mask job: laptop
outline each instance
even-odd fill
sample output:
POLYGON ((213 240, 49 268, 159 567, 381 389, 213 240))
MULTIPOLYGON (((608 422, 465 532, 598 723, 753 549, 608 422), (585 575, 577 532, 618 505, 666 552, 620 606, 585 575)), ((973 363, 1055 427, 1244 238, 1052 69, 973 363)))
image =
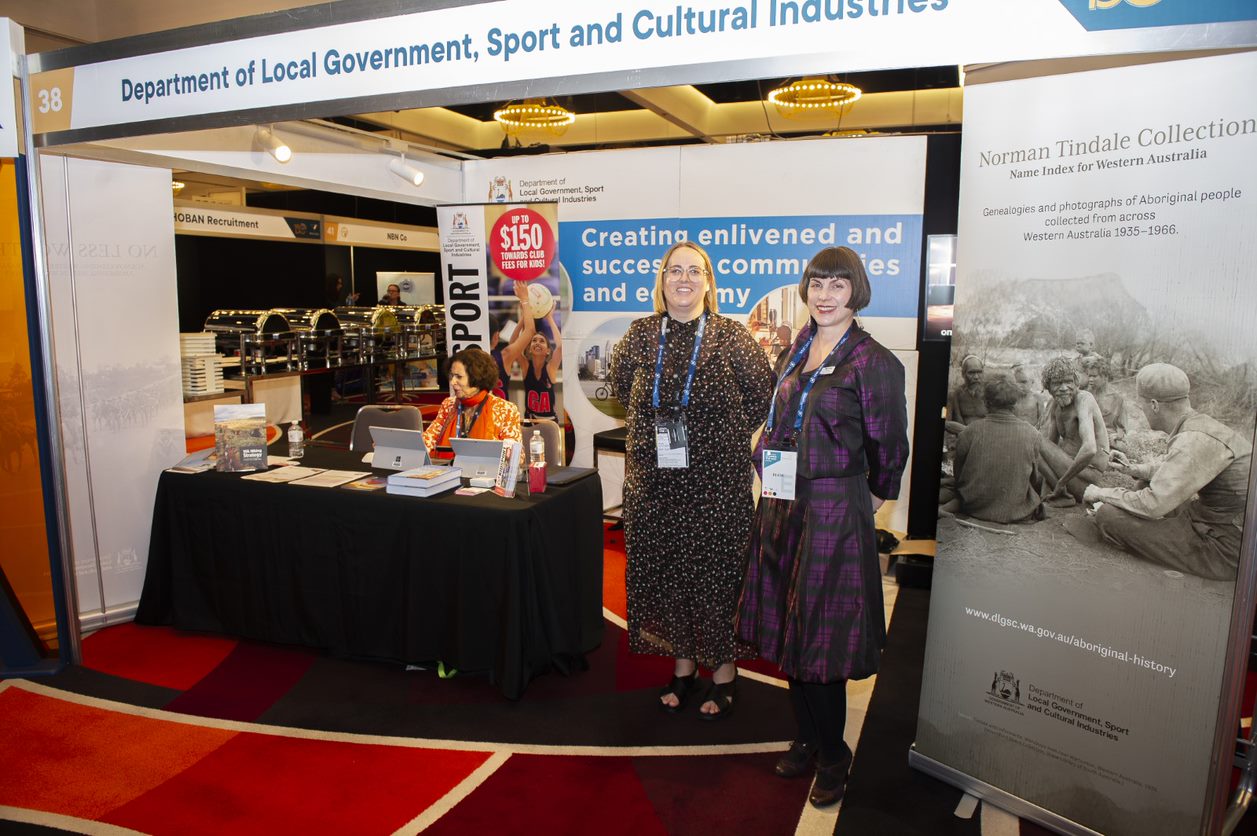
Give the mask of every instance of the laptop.
POLYGON ((370 426, 369 430, 373 441, 372 467, 380 469, 405 470, 430 465, 431 461, 421 431, 377 426, 370 426))
POLYGON ((448 439, 455 455, 453 465, 462 469, 461 477, 469 479, 482 477, 497 478, 503 445, 502 440, 495 440, 464 438, 453 438, 448 439))
POLYGON ((547 485, 563 486, 597 473, 597 469, 572 466, 547 466, 547 485))

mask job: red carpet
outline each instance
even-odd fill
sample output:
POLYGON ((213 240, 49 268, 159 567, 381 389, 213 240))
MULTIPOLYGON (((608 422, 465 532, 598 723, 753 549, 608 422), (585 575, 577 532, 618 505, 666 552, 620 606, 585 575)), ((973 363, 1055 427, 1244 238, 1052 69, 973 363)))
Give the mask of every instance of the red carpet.
MULTIPOLYGON (((115 826, 146 833, 309 833, 696 834, 828 834, 834 815, 814 814, 806 804, 808 782, 772 778, 771 767, 794 728, 784 690, 746 675, 739 688, 739 710, 721 723, 701 723, 692 709, 674 716, 658 711, 655 692, 671 673, 671 660, 628 653, 626 632, 612 624, 582 673, 539 676, 520 701, 508 701, 483 675, 448 678, 383 662, 334 658, 307 650, 123 624, 102 630, 84 641, 85 663, 33 684, 0 681, 0 832, 52 834, 115 826)), ((905 754, 914 732, 928 593, 901 591, 879 677, 869 707, 837 833, 978 836, 989 822, 991 833, 1043 834, 1042 829, 1004 814, 961 819, 952 815, 961 792, 907 768, 905 754)), ((606 609, 623 618, 623 546, 619 532, 608 532, 606 547, 606 609)), ((750 662, 744 670, 769 672, 772 666, 750 662)), ((1237 833, 1253 832, 1247 819, 1237 833)))
POLYGON ((484 753, 298 738, 209 727, 194 722, 134 715, 62 699, 58 693, 30 693, 22 683, 5 683, 0 686, 0 763, 6 764, 6 779, 0 783, 0 804, 122 826, 148 833, 388 833, 409 822, 480 766, 489 756, 484 753))
POLYGON ((128 622, 99 631, 87 637, 83 643, 83 666, 119 677, 178 690, 189 689, 221 663, 238 644, 235 639, 144 628, 128 622))

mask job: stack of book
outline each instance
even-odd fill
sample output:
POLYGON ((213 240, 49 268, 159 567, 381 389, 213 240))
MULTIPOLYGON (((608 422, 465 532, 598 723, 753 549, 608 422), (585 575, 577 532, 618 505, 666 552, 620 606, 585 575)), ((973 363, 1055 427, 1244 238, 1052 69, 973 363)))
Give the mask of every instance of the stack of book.
POLYGON ((221 357, 215 353, 215 338, 213 333, 180 333, 180 342, 182 369, 182 388, 185 396, 193 396, 220 393, 224 391, 221 357))
POLYGON ((452 466, 437 466, 433 465, 416 468, 389 475, 386 488, 387 493, 424 497, 432 496, 460 486, 461 468, 452 466))

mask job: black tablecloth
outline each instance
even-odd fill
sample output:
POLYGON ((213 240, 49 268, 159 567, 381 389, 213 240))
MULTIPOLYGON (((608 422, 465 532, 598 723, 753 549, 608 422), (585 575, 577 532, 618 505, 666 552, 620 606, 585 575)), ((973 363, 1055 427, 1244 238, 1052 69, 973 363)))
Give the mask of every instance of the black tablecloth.
MULTIPOLYGON (((602 640, 602 545, 600 480, 591 477, 536 495, 507 499, 488 493, 466 498, 451 491, 431 499, 242 480, 240 473, 166 474, 158 484, 146 578, 135 621, 327 649, 333 654, 385 658, 410 663, 439 661, 463 671, 486 671, 508 697, 518 698, 532 677, 554 666, 565 671, 602 640)), ((364 471, 356 453, 310 447, 303 465, 364 471)))

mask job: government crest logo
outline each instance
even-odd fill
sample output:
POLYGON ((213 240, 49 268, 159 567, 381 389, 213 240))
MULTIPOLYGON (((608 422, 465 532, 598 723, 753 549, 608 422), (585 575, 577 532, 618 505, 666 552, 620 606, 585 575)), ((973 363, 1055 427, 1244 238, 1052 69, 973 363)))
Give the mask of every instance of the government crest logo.
POLYGON ((452 222, 452 228, 459 231, 468 229, 469 224, 466 212, 458 211, 453 213, 452 222))
POLYGON ((489 185, 488 198, 491 202, 502 203, 510 202, 513 198, 513 189, 511 181, 503 176, 499 175, 491 179, 489 185))
POLYGON ((999 699, 1020 704, 1020 689, 1019 682, 1011 672, 1001 670, 995 673, 989 690, 990 695, 999 699))

